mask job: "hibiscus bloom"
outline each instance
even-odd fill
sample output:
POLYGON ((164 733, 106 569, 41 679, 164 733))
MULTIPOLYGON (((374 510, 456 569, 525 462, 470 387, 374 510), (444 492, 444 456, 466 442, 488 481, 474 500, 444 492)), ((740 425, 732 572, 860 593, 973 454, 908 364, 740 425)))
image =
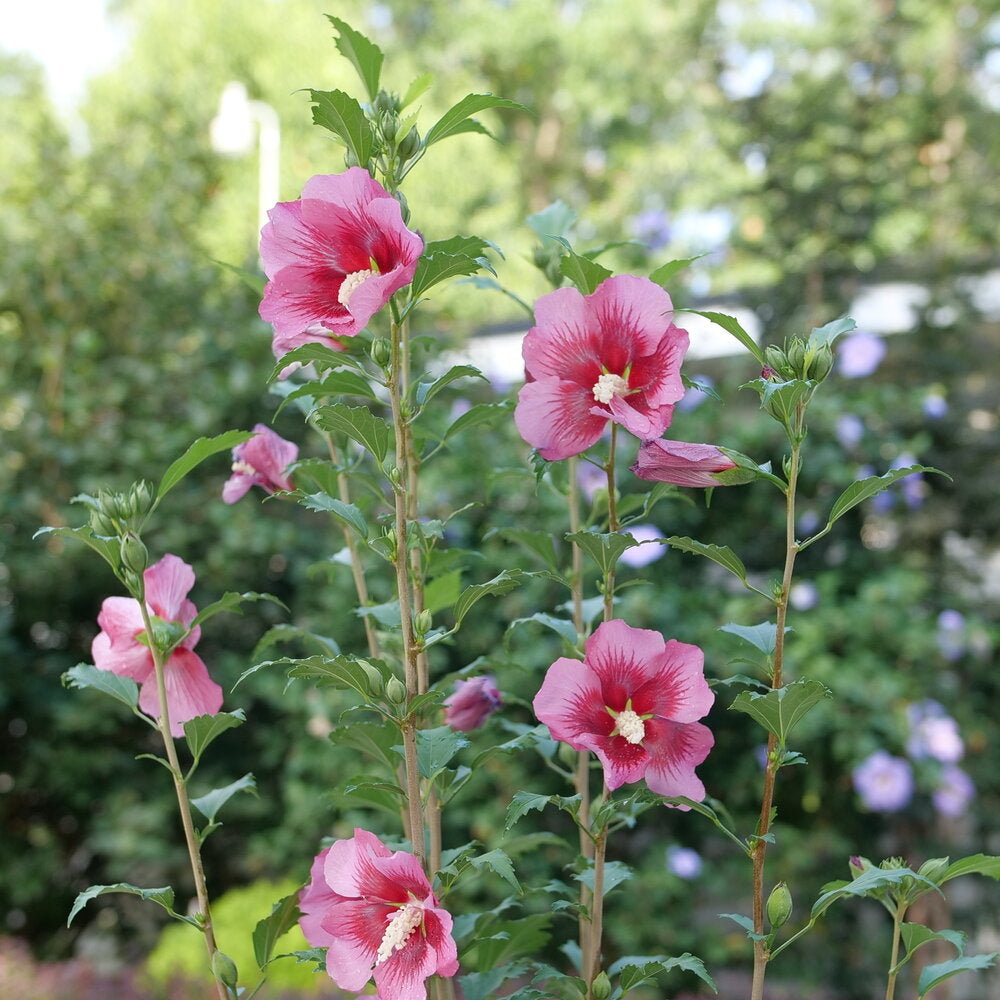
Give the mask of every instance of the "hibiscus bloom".
POLYGON ((586 642, 584 662, 561 657, 551 665, 533 703, 535 714, 549 729, 552 736, 578 750, 592 750, 603 763, 606 786, 612 790, 625 783, 644 780, 651 790, 667 797, 684 796, 700 802, 706 791, 693 769, 705 759, 714 742, 710 729, 696 721, 708 712, 715 699, 703 675, 703 653, 698 647, 673 640, 665 641, 656 631, 632 628, 619 619, 601 624, 586 642))
POLYGON ((314 859, 309 883, 300 893, 301 928, 310 946, 327 948, 327 972, 338 988, 359 994, 373 977, 379 1000, 426 1000, 425 980, 432 975, 453 976, 459 967, 450 914, 439 906, 422 869, 414 856, 402 851, 390 852, 374 834, 356 827, 353 838, 338 840, 314 859))
POLYGON ((353 167, 341 174, 313 176, 304 186, 301 200, 276 204, 261 232, 260 255, 268 279, 259 311, 262 319, 274 325, 273 350, 276 358, 305 343, 317 342, 336 347, 330 336, 354 336, 386 304, 392 294, 411 281, 424 244, 421 237, 404 226, 399 203, 361 167, 353 167))
POLYGON ((288 491, 294 488, 283 470, 298 457, 298 446, 286 440, 266 426, 258 423, 254 428, 254 436, 233 449, 232 474, 223 487, 222 498, 225 503, 231 504, 237 501, 254 485, 260 486, 269 494, 279 491, 288 491))
POLYGON ((492 676, 484 675, 465 680, 456 680, 454 687, 454 692, 444 701, 445 721, 452 729, 459 731, 470 731, 478 728, 485 722, 486 718, 500 707, 501 703, 500 693, 492 676))
POLYGON ((585 451, 599 439, 610 419, 643 440, 660 436, 670 423, 673 406, 684 394, 679 368, 688 345, 688 333, 671 323, 672 303, 666 291, 646 278, 624 275, 608 278, 586 297, 573 287, 561 288, 541 297, 535 304, 536 325, 529 330, 522 347, 527 383, 520 391, 514 418, 521 436, 547 460, 560 460, 585 451))
MULTIPOLYGON (((122 597, 105 598, 97 621, 102 630, 92 642, 92 656, 95 666, 132 679, 140 685, 138 704, 142 711, 154 718, 159 718, 161 711, 151 650, 140 638, 146 639, 139 601, 122 597)), ((222 688, 210 679, 205 663, 192 651, 200 636, 200 628, 194 627, 170 653, 163 670, 171 735, 183 737, 183 723, 199 715, 215 714, 220 711, 223 699, 222 688)), ((168 554, 144 571, 145 602, 154 626, 166 624, 187 627, 196 615, 196 607, 186 596, 196 580, 192 568, 177 556, 168 554)))
POLYGON ((636 462, 631 466, 631 471, 640 479, 664 482, 687 487, 711 487, 742 484, 754 478, 753 473, 747 470, 739 470, 736 464, 714 445, 658 439, 643 442, 639 449, 636 462))

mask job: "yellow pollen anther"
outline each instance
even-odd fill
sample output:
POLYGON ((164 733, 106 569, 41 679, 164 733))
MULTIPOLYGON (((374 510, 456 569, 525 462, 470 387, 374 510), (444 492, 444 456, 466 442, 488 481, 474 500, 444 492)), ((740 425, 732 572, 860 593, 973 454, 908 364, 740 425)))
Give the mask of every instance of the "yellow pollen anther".
POLYGON ((397 911, 388 922, 387 926, 377 952, 375 964, 377 965, 387 960, 392 954, 402 949, 413 932, 421 925, 423 918, 423 907, 418 904, 409 903, 397 911))
POLYGON ((614 396, 624 397, 628 391, 627 381, 620 375, 608 373, 600 375, 592 390, 594 398, 598 403, 608 404, 614 396))
POLYGON ((343 280, 338 293, 338 301, 346 308, 348 308, 349 299, 353 294, 364 282, 364 281, 378 272, 374 270, 368 269, 354 272, 347 274, 343 280))
POLYGON ((644 723, 641 717, 630 709, 625 709, 616 716, 616 730, 628 743, 635 745, 640 744, 645 735, 644 723))
POLYGON ((253 466, 246 462, 241 460, 237 460, 232 463, 231 470, 234 473, 252 476, 257 475, 257 471, 253 466))

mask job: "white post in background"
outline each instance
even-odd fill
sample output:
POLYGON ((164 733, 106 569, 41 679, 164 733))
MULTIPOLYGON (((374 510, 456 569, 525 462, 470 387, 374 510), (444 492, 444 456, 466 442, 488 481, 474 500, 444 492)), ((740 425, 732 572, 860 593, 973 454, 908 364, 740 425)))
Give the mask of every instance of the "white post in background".
POLYGON ((252 149, 255 125, 258 132, 258 231, 268 222, 267 211, 277 203, 279 195, 280 147, 280 126, 276 111, 266 103, 249 99, 245 86, 239 82, 233 81, 226 84, 221 96, 217 115, 210 122, 210 136, 212 147, 220 154, 231 156, 245 155, 252 149))

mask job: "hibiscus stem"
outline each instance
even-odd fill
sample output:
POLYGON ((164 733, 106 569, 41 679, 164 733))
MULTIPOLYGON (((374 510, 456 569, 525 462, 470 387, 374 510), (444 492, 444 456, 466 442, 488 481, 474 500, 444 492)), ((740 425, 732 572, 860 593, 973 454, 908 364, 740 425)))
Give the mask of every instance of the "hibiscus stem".
MULTIPOLYGON (((776 623, 775 642, 770 679, 772 690, 781 689, 786 616, 795 560, 798 549, 795 537, 795 509, 797 482, 800 469, 800 456, 801 442, 804 435, 804 406, 800 403, 797 408, 790 440, 791 447, 788 465, 788 481, 786 489, 786 538, 785 561, 781 589, 776 602, 776 623)), ((752 854, 753 924, 755 933, 762 935, 765 931, 764 866, 767 842, 763 839, 770 831, 777 767, 775 755, 778 740, 771 732, 768 737, 761 807, 752 854)), ((754 940, 754 964, 751 1000, 762 1000, 766 966, 771 957, 766 940, 754 940)))
MULTIPOLYGON (((204 936, 210 967, 217 949, 211 917, 209 899, 199 845, 192 818, 185 779, 182 773, 170 727, 169 708, 166 693, 163 653, 156 644, 152 624, 144 598, 141 594, 138 602, 153 663, 160 713, 157 719, 173 781, 199 908, 198 920, 204 936)), ((228 992, 224 984, 213 976, 219 1000, 228 1000, 228 992)))
MULTIPOLYGON (((608 529, 609 533, 617 532, 619 528, 616 493, 616 477, 615 473, 616 457, 617 425, 611 422, 610 429, 610 438, 608 458, 605 470, 607 479, 608 509, 608 529)), ((604 584, 604 600, 603 621, 607 622, 612 619, 615 581, 615 566, 612 562, 605 575, 604 584)))
MULTIPOLYGON (((593 982, 601 971, 601 951, 603 931, 603 906, 605 863, 608 828, 606 821, 594 838, 593 871, 593 889, 590 919, 590 936, 589 947, 590 963, 586 978, 588 985, 588 1000, 593 1000, 592 992, 593 982)), ((609 790, 605 783, 601 798, 602 805, 608 800, 609 790)))

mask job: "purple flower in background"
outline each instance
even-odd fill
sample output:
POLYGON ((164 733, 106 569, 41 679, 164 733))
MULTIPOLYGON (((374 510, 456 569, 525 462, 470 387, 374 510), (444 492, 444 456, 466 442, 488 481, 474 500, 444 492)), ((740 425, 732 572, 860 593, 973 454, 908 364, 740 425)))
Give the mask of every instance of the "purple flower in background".
POLYGON ((936 810, 942 815, 953 818, 962 815, 975 794, 975 786, 966 772, 953 764, 947 764, 941 771, 940 783, 932 794, 932 802, 936 810))
POLYGON ((869 333, 859 332, 843 338, 839 342, 837 369, 844 377, 855 378, 868 376, 876 370, 884 357, 886 349, 881 339, 869 333))
POLYGON ((694 879, 702 872, 703 862, 699 853, 693 849, 677 845, 672 845, 666 849, 666 867, 671 873, 680 878, 687 880, 694 879))
POLYGON ((843 413, 836 419, 835 432, 838 442, 846 449, 852 449, 857 446, 864 436, 865 428, 864 422, 856 415, 851 413, 843 413))
POLYGON ((655 542, 665 537, 654 525, 642 524, 628 527, 621 533, 630 535, 640 544, 623 552, 620 557, 621 562, 633 568, 640 568, 660 558, 664 553, 665 547, 655 542))
POLYGON ((937 621, 936 643, 943 657, 951 661, 958 659, 965 650, 965 640, 964 636, 965 624, 964 616, 956 610, 946 609, 939 614, 937 621))
POLYGON ((457 731, 470 731, 478 728, 485 722, 486 718, 500 707, 501 703, 500 693, 492 676, 483 675, 465 680, 456 680, 454 687, 454 691, 444 702, 446 724, 457 731))
POLYGON ((659 209, 651 208, 638 213, 630 219, 630 229, 635 239, 647 245, 649 249, 655 251, 663 248, 670 242, 671 234, 669 219, 666 213, 659 209))
POLYGON ((956 721, 946 713, 938 702, 928 699, 907 706, 906 712, 909 724, 909 735, 906 745, 906 751, 910 757, 916 760, 931 758, 946 764, 953 764, 963 757, 964 745, 956 721))
MULTIPOLYGON (((691 412, 703 403, 708 395, 703 391, 693 386, 688 388, 685 394, 677 404, 675 404, 675 408, 683 412, 691 412)), ((714 381, 708 375, 697 375, 692 377, 692 381, 705 386, 710 389, 714 387, 714 381)))
MULTIPOLYGON (((882 490, 871 498, 872 509, 877 513, 885 513, 893 506, 895 499, 894 495, 887 490, 882 490)), ((872 477, 876 475, 875 469, 870 465, 863 465, 858 467, 855 476, 855 482, 872 477)))
POLYGON ((797 531, 802 538, 806 538, 818 529, 821 523, 820 517, 814 510, 807 510, 802 513, 798 519, 797 524, 797 531))
POLYGON ((789 601, 793 608, 800 611, 809 610, 817 604, 819 596, 816 586, 810 581, 800 581, 792 585, 789 594, 789 601))
POLYGON ((913 790, 913 778, 911 765, 904 759, 892 756, 883 750, 876 750, 853 769, 852 776, 854 787, 866 809, 879 812, 893 812, 904 808, 910 800, 913 790))
MULTIPOLYGON (((900 488, 905 504, 911 509, 916 509, 922 505, 926 488, 922 473, 917 472, 903 478, 900 482, 900 488)), ((905 468, 912 465, 918 464, 916 458, 912 453, 904 452, 895 459, 890 467, 893 470, 905 468)))
POLYGON ((592 502, 597 489, 607 488, 607 475, 602 469, 587 460, 579 462, 577 469, 577 484, 587 500, 592 502))
POLYGON ((932 390, 925 395, 922 404, 922 408, 925 415, 930 419, 939 419, 947 413, 949 408, 946 400, 942 394, 936 390, 932 390))

